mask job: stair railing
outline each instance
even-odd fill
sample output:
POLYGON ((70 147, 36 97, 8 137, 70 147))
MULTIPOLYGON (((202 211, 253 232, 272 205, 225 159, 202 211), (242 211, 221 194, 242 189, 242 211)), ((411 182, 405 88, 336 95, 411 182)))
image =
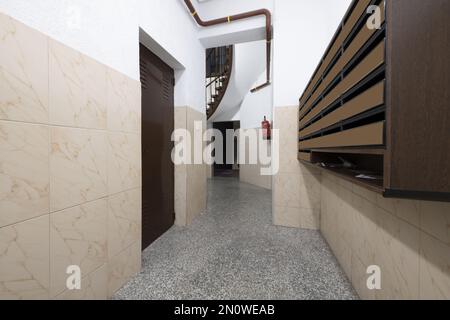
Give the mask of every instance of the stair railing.
POLYGON ((207 66, 208 74, 206 80, 206 110, 208 119, 213 115, 219 106, 224 96, 230 80, 233 62, 233 46, 228 46, 211 49, 207 57, 207 66))

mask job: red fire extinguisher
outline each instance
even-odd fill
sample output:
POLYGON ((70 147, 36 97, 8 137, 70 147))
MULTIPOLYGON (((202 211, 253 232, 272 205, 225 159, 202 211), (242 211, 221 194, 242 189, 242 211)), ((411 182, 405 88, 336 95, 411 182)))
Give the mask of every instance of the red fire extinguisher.
POLYGON ((271 125, 269 121, 268 122, 265 115, 262 123, 263 137, 263 139, 268 140, 272 139, 271 138, 271 125))

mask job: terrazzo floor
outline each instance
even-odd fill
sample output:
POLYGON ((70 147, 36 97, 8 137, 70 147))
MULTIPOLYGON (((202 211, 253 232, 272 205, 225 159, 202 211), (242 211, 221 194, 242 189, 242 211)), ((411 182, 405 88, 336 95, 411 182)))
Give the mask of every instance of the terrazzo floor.
POLYGON ((141 273, 133 279, 114 295, 114 299, 238 299, 359 299, 320 233, 316 231, 302 230, 273 226, 271 215, 271 191, 240 182, 235 178, 216 178, 208 181, 208 200, 207 213, 195 219, 191 226, 185 228, 173 227, 142 253, 143 265, 141 273))

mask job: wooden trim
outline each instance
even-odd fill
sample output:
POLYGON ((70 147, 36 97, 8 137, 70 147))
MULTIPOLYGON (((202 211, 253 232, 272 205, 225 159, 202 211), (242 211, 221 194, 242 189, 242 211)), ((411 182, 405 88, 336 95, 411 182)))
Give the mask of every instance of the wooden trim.
POLYGON ((390 26, 390 22, 392 21, 392 1, 387 1, 385 9, 386 23, 385 30, 386 28, 386 37, 385 62, 386 66, 385 71, 385 95, 386 117, 386 131, 385 133, 386 137, 385 142, 387 151, 384 158, 384 180, 385 186, 391 186, 391 172, 392 150, 392 138, 393 134, 392 129, 392 94, 390 88, 392 81, 392 66, 391 59, 393 52, 392 48, 393 48, 392 38, 393 32, 390 26))
MULTIPOLYGON (((336 77, 339 73, 351 60, 358 52, 369 40, 377 31, 377 29, 370 29, 364 26, 356 36, 346 50, 342 56, 330 72, 328 76, 331 78, 329 82, 336 77)), ((384 23, 385 19, 385 15, 383 14, 381 23, 384 23)), ((384 13, 384 3, 383 1, 381 7, 384 13)))
MULTIPOLYGON (((309 97, 309 95, 317 91, 317 89, 313 91, 314 86, 317 84, 322 77, 325 67, 322 65, 319 70, 317 74, 314 77, 311 83, 311 88, 308 88, 309 91, 307 95, 305 95, 309 97)), ((311 97, 303 103, 300 104, 301 108, 301 110, 307 110, 313 101, 312 97, 311 97)))
POLYGON ((303 109, 308 107, 304 105, 307 99, 311 103, 318 97, 317 92, 321 93, 318 87, 314 92, 312 91, 314 87, 322 76, 322 74, 329 65, 332 60, 336 55, 346 38, 347 38, 358 21, 364 13, 366 9, 370 4, 371 0, 357 0, 358 3, 347 20, 344 26, 343 22, 339 25, 343 27, 338 29, 340 30, 334 37, 330 46, 328 50, 327 48, 326 54, 321 61, 322 61, 319 67, 318 67, 300 100, 300 108, 303 109), (315 92, 317 93, 314 100, 313 95, 308 99, 309 95, 315 92))
POLYGON ((347 119, 376 107, 384 103, 384 80, 376 85, 354 98, 342 106, 310 126, 300 131, 300 137, 304 137, 320 130, 326 128, 343 120, 347 119))
POLYGON ((309 91, 302 95, 299 117, 299 140, 297 152, 310 153, 312 163, 321 163, 318 169, 380 193, 387 197, 450 202, 450 133, 448 124, 450 120, 448 73, 450 62, 448 55, 450 48, 450 23, 450 0, 371 0, 369 4, 375 4, 381 7, 384 23, 378 32, 364 27, 368 14, 356 19, 359 8, 364 9, 363 0, 354 0, 332 41, 328 47, 307 87, 309 91), (377 175, 377 179, 371 181, 356 178, 358 172, 377 175), (338 40, 346 33, 348 34, 336 56, 332 50, 340 44, 338 40), (341 167, 342 157, 355 165, 351 170, 341 167), (326 70, 322 75, 317 73, 326 70))
POLYGON ((311 162, 311 153, 305 152, 299 152, 298 156, 299 160, 308 161, 306 162, 311 162))
POLYGON ((346 35, 345 38, 348 36, 360 18, 366 11, 371 2, 371 0, 360 0, 354 10, 352 14, 344 25, 342 33, 346 35))
POLYGON ((450 73, 450 61, 449 57, 450 47, 450 0, 423 1, 419 0, 390 0, 389 39, 389 81, 387 89, 390 93, 389 132, 390 162, 390 182, 387 188, 401 190, 415 190, 440 193, 450 192, 450 73), (421 23, 415 28, 410 28, 419 21, 421 23))
POLYGON ((386 198, 400 198, 407 199, 420 200, 438 202, 450 202, 450 193, 446 192, 434 192, 424 191, 406 190, 386 189, 382 195, 386 198))
POLYGON ((342 170, 326 168, 321 168, 326 172, 345 180, 355 184, 361 187, 372 191, 379 194, 383 194, 384 190, 383 186, 374 182, 362 180, 357 178, 352 175, 352 173, 345 171, 347 170, 342 170))
POLYGON ((302 127, 323 110, 336 100, 343 94, 369 74, 379 66, 384 63, 385 51, 385 43, 383 41, 373 50, 346 76, 319 104, 308 114, 300 121, 300 127, 302 127))
POLYGON ((385 53, 385 44, 383 40, 382 42, 378 44, 376 48, 372 50, 366 58, 338 85, 342 91, 343 94, 360 81, 371 72, 384 63, 385 53))
POLYGON ((344 169, 337 169, 325 168, 320 166, 316 164, 313 164, 309 162, 301 160, 301 163, 316 168, 325 172, 332 175, 350 182, 355 184, 361 187, 372 191, 382 195, 384 191, 384 187, 381 185, 374 182, 366 181, 354 177, 354 174, 344 169))
POLYGON ((320 69, 323 65, 323 61, 328 53, 332 45, 333 45, 341 31, 344 24, 348 19, 348 18, 353 11, 356 6, 356 3, 360 0, 353 0, 349 6, 346 12, 330 42, 316 67, 300 99, 300 110, 308 98, 308 94, 310 93, 310 88, 315 86, 317 82, 312 81, 317 77, 315 76, 319 75, 321 77, 320 69))
POLYGON ((376 147, 364 148, 364 149, 356 147, 348 147, 346 148, 334 148, 312 149, 311 152, 314 153, 330 153, 351 154, 356 154, 375 155, 385 155, 387 149, 383 148, 376 147))
POLYGON ((315 148, 343 147, 356 146, 369 146, 384 145, 384 121, 356 128, 355 128, 332 134, 300 142, 299 145, 300 150, 303 150, 315 148))
MULTIPOLYGON (((351 44, 336 63, 331 70, 318 87, 313 94, 308 102, 304 107, 306 108, 310 108, 311 104, 315 101, 332 82, 344 68, 358 52, 376 31, 376 29, 371 30, 370 28, 363 27, 351 44)), ((384 23, 384 16, 383 21, 384 23)))

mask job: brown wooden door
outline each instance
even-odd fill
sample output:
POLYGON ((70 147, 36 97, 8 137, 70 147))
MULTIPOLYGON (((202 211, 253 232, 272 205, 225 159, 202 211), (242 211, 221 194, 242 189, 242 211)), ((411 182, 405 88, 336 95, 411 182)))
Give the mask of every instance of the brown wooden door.
POLYGON ((142 87, 142 246, 143 250, 164 233, 174 224, 174 167, 171 157, 172 147, 171 136, 174 129, 174 71, 144 46, 140 44, 140 68, 142 87))

